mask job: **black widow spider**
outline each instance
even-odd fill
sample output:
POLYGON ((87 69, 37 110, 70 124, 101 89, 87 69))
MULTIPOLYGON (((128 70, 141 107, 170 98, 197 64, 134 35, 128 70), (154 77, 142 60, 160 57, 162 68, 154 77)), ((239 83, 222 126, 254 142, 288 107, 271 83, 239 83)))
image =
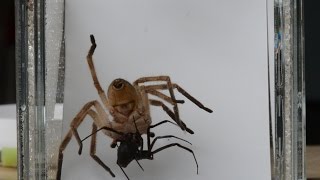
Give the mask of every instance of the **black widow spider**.
MULTIPOLYGON (((143 151, 143 139, 136 126, 136 133, 125 133, 119 132, 113 129, 108 127, 103 127, 98 130, 94 124, 93 133, 82 139, 79 150, 80 155, 82 151, 82 142, 91 136, 92 136, 92 141, 96 141, 96 133, 101 130, 107 130, 118 134, 123 137, 117 142, 121 142, 117 150, 117 164, 120 168, 127 178, 129 180, 129 178, 123 169, 132 161, 135 160, 138 164, 143 171, 143 169, 138 160, 146 159, 153 160, 153 155, 165 149, 175 146, 179 147, 188 151, 193 155, 196 164, 197 170, 198 175, 198 164, 194 152, 190 149, 178 143, 172 143, 159 148, 153 151, 152 150, 155 144, 158 139, 169 138, 175 138, 186 142, 192 145, 191 143, 181 138, 172 135, 156 136, 151 143, 150 137, 154 137, 154 133, 150 132, 150 129, 160 125, 164 123, 168 123, 175 124, 168 120, 164 120, 154 125, 150 125, 147 131, 147 145, 148 149, 143 151)), ((107 167, 101 160, 97 162, 106 170, 110 173, 112 177, 116 177, 114 174, 109 167, 107 167)))

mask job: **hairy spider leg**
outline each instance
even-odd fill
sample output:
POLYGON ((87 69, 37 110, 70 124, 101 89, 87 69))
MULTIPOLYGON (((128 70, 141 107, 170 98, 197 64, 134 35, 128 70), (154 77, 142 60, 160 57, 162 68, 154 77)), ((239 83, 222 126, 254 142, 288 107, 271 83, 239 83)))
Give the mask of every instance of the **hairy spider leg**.
POLYGON ((170 98, 172 99, 174 105, 173 106, 175 118, 176 121, 181 128, 182 130, 186 130, 184 126, 182 124, 180 120, 178 107, 177 105, 177 101, 175 97, 174 90, 173 92, 173 87, 169 76, 156 76, 152 77, 143 77, 136 80, 133 84, 138 87, 139 83, 143 83, 153 81, 165 81, 166 83, 167 89, 168 89, 170 94, 170 98))
MULTIPOLYGON (((179 92, 192 102, 200 108, 210 113, 214 112, 210 109, 211 108, 206 107, 198 100, 191 95, 180 86, 178 84, 174 83, 172 83, 173 88, 178 90, 178 92, 179 92)), ((151 90, 165 90, 167 89, 167 85, 165 84, 161 84, 157 85, 149 85, 145 87, 146 91, 149 92, 151 90)))
MULTIPOLYGON (((110 105, 109 101, 104 91, 101 86, 97 76, 93 60, 93 55, 96 48, 97 47, 94 36, 90 34, 91 46, 87 56, 87 60, 90 71, 93 81, 95 87, 105 108, 106 108, 112 115, 115 111, 114 107, 110 105)), ((146 131, 146 130, 149 126, 151 123, 151 117, 146 117, 145 119, 144 117, 144 121, 141 121, 137 122, 139 129, 146 131)), ((150 112, 147 104, 144 104, 145 111, 144 114, 146 114, 148 116, 150 115, 150 112)), ((146 95, 141 94, 141 99, 143 102, 144 103, 148 103, 148 101, 146 95)), ((111 145, 111 147, 115 148, 115 140, 111 145)))
POLYGON ((110 105, 106 95, 100 84, 99 80, 98 80, 95 68, 93 61, 93 55, 96 48, 97 47, 94 36, 92 35, 90 35, 91 44, 92 44, 88 53, 87 57, 87 61, 90 71, 94 84, 94 85, 98 92, 98 94, 105 107, 110 111, 113 111, 113 107, 110 105))
MULTIPOLYGON (((160 98, 173 105, 174 112, 173 113, 174 117, 173 119, 171 112, 169 116, 178 123, 180 127, 184 130, 186 130, 186 127, 179 117, 179 113, 177 103, 184 103, 184 101, 182 100, 176 100, 175 98, 173 89, 176 89, 183 95, 195 104, 200 108, 212 114, 212 110, 206 107, 199 101, 192 96, 177 84, 176 83, 172 83, 169 76, 156 76, 154 77, 144 77, 140 78, 134 82, 134 85, 138 86, 140 82, 141 83, 149 82, 154 81, 165 81, 168 83, 164 84, 154 85, 140 86, 138 87, 143 87, 143 90, 147 93, 151 94, 160 98), (170 97, 158 91, 159 90, 169 90, 170 96, 170 97)), ((168 112, 169 108, 165 107, 162 105, 163 103, 158 104, 160 103, 156 102, 158 103, 152 104, 155 105, 162 106, 165 111, 169 114, 168 112)))
POLYGON ((101 166, 107 171, 109 172, 112 177, 115 177, 115 175, 110 168, 106 165, 102 161, 96 154, 96 138, 97 134, 93 132, 96 132, 97 131, 97 127, 94 123, 92 126, 93 127, 91 132, 95 134, 92 134, 90 150, 90 156, 101 166))
MULTIPOLYGON (((154 100, 155 99, 150 99, 149 101, 151 105, 156 106, 161 106, 164 111, 178 124, 180 123, 175 119, 175 117, 174 112, 171 111, 169 107, 165 105, 162 101, 154 100)), ((195 133, 185 125, 187 124, 185 124, 180 118, 180 122, 181 124, 188 133, 193 134, 195 133)))
MULTIPOLYGON (((98 101, 91 101, 87 103, 86 103, 72 121, 70 125, 70 129, 64 138, 60 145, 59 149, 58 166, 57 175, 57 180, 60 180, 61 176, 61 171, 63 159, 63 152, 69 143, 72 137, 73 136, 74 136, 77 142, 80 147, 78 153, 81 154, 82 147, 82 143, 78 132, 77 129, 83 121, 88 114, 93 120, 95 124, 101 127, 102 126, 106 126, 110 127, 115 126, 115 128, 117 128, 117 124, 113 124, 107 119, 107 115, 103 110, 103 109, 101 105, 98 101), (91 109, 93 107, 97 110, 95 111, 91 109)), ((112 136, 111 132, 104 132, 111 137, 112 136)))

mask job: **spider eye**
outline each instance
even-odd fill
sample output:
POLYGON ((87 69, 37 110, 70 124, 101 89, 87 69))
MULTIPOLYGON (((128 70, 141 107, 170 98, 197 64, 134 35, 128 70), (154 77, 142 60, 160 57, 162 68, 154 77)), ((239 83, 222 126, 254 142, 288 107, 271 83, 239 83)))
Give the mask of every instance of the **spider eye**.
POLYGON ((118 90, 122 89, 124 87, 124 83, 120 80, 115 80, 113 83, 113 87, 118 90))

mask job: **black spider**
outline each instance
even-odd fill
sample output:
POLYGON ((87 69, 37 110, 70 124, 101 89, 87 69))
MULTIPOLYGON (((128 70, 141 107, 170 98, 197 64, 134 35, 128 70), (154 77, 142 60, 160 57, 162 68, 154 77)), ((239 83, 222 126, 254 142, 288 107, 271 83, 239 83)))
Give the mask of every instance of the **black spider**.
MULTIPOLYGON (((172 135, 158 136, 154 138, 151 143, 151 138, 155 135, 149 130, 155 127, 164 123, 170 123, 175 124, 168 120, 165 120, 149 127, 147 133, 147 150, 143 150, 143 140, 142 136, 138 130, 134 133, 124 133, 116 131, 114 129, 107 127, 102 127, 80 141, 82 142, 99 131, 104 129, 118 134, 122 136, 118 141, 121 145, 118 145, 117 154, 117 163, 127 178, 129 180, 129 178, 123 169, 131 162, 135 160, 141 168, 143 170, 142 166, 139 164, 138 160, 146 159, 153 160, 153 155, 165 149, 175 146, 179 147, 190 152, 193 156, 196 164, 197 170, 198 175, 198 164, 194 152, 190 149, 178 143, 172 143, 159 148, 155 150, 152 150, 155 144, 158 139, 169 138, 175 138, 186 142, 190 144, 192 143, 178 137, 172 135)), ((101 161, 98 163, 105 168, 113 177, 115 177, 114 173, 101 161)), ((82 149, 82 145, 80 145, 79 154, 81 154, 82 149)))

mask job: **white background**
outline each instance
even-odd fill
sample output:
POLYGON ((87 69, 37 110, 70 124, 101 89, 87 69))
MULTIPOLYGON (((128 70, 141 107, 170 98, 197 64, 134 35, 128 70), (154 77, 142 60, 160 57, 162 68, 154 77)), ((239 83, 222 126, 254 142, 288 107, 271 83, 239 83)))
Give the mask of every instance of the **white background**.
MULTIPOLYGON (((136 163, 132 162, 125 170, 131 180, 151 180, 174 179, 206 180, 210 179, 227 180, 270 180, 270 162, 269 143, 267 75, 267 31, 266 4, 265 0, 152 0, 67 0, 66 5, 66 78, 64 120, 64 134, 68 131, 71 120, 86 102, 99 98, 94 87, 86 59, 87 53, 91 45, 89 35, 94 34, 98 45, 94 55, 94 61, 100 82, 105 90, 113 79, 120 77, 132 82, 141 76, 169 75, 173 81, 177 83, 205 105, 213 109, 213 113, 210 114, 200 109, 177 92, 177 99, 184 99, 186 103, 179 106, 181 117, 188 126, 195 131, 194 135, 185 134, 178 128, 166 124, 156 129, 156 135, 173 134, 192 142, 192 146, 183 143, 195 152, 199 165, 199 174, 197 175, 194 161, 191 154, 175 147, 157 154, 154 160, 144 160, 140 162, 146 171, 141 171, 136 163)), ((80 157, 77 153, 78 147, 73 138, 65 152, 65 159, 63 165, 62 179, 114 179, 89 156, 89 140, 85 142, 83 153, 80 157)), ((97 155, 112 169, 118 179, 126 179, 116 163, 116 150, 109 147, 111 141, 109 137, 101 135, 98 139, 97 155)), ((170 118, 160 108, 154 107, 152 111, 153 123, 170 118)), ((81 138, 90 133, 92 121, 88 118, 79 129, 81 138)), ((173 140, 165 140, 158 142, 160 146, 177 141, 173 140)))

